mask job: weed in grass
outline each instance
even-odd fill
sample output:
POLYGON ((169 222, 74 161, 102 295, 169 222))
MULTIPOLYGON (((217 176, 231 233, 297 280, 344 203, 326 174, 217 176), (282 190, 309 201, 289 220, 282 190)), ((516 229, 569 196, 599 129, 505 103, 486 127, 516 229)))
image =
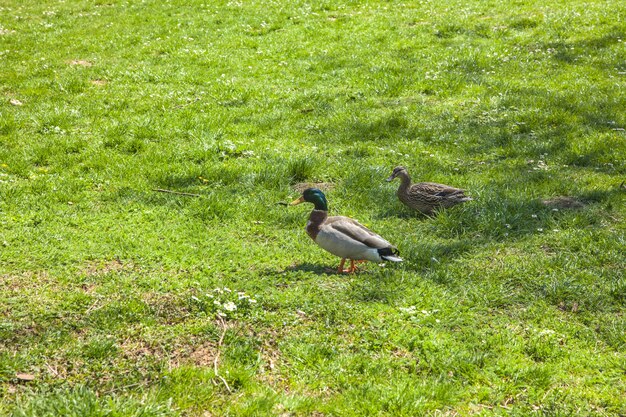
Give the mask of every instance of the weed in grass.
POLYGON ((316 163, 315 159, 307 156, 295 159, 289 161, 287 165, 287 175, 290 180, 291 184, 300 183, 311 179, 312 176, 315 169, 316 163))

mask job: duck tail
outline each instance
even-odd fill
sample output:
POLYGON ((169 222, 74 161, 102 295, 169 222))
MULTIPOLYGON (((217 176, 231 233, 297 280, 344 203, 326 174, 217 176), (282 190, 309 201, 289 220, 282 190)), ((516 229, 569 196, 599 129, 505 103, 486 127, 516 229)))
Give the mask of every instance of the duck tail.
POLYGON ((469 196, 465 195, 463 190, 458 190, 458 191, 450 195, 449 194, 449 199, 454 202, 457 203, 461 203, 474 200, 473 199, 473 198, 469 196))
POLYGON ((404 260, 403 259, 399 257, 399 253, 398 249, 390 247, 386 248, 384 248, 378 249, 378 253, 381 259, 388 261, 395 262, 401 262, 404 260))

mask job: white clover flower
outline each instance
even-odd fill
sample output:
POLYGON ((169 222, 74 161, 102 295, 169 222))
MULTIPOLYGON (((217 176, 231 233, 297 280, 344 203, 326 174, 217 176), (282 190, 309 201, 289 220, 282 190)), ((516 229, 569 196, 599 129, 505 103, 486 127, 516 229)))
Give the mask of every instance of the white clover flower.
POLYGON ((248 300, 249 302, 255 304, 253 303, 257 303, 258 302, 254 299, 251 298, 248 300))
POLYGON ((218 300, 214 300, 213 303, 214 305, 221 306, 221 304, 218 300))
POLYGON ((232 301, 225 303, 223 306, 224 309, 231 312, 236 310, 237 308, 236 304, 233 302, 232 301))

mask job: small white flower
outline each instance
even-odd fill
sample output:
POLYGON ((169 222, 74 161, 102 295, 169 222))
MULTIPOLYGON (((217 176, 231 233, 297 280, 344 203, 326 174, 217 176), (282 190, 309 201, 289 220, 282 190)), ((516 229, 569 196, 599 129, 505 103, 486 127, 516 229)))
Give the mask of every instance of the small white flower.
POLYGON ((215 300, 213 301, 214 305, 220 306, 221 304, 219 301, 215 300))
POLYGON ((538 233, 539 232, 543 232, 543 229, 541 228, 537 228, 538 233))
POLYGON ((200 300, 198 297, 194 296, 190 297, 195 301, 199 302, 200 300))
POLYGON ((255 304, 253 303, 257 303, 258 302, 254 299, 250 298, 249 301, 249 302, 255 304))
POLYGON ((237 308, 236 304, 233 302, 232 301, 225 303, 223 306, 224 309, 231 312, 236 310, 237 308))
POLYGON ((537 215, 536 214, 532 214, 531 217, 533 218, 537 218, 537 215))

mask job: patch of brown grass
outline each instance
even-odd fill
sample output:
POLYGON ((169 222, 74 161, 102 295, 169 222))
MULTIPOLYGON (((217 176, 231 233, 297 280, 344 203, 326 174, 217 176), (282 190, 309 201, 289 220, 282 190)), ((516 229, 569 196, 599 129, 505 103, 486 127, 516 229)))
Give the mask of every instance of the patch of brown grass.
POLYGON ((288 380, 281 372, 281 368, 286 365, 282 357, 278 344, 279 340, 283 337, 281 333, 284 329, 280 330, 269 328, 261 330, 249 327, 245 330, 249 337, 256 339, 260 341, 260 354, 262 362, 260 366, 258 378, 265 384, 267 384, 275 389, 279 389, 285 392, 289 391, 288 380))
POLYGON ((217 346, 216 342, 210 341, 201 341, 196 338, 184 339, 177 339, 167 344, 152 344, 142 340, 126 340, 119 346, 124 358, 134 363, 140 363, 149 360, 158 362, 163 361, 167 363, 168 369, 174 369, 186 365, 190 365, 204 367, 212 367, 217 353, 217 346))
POLYGON ((197 347, 193 350, 190 353, 184 360, 189 360, 192 364, 197 366, 212 367, 217 353, 217 347, 215 343, 208 342, 204 344, 197 347))
POLYGON ((10 274, 0 275, 0 289, 4 288, 10 292, 22 292, 26 289, 30 289, 39 288, 43 286, 48 286, 53 283, 54 280, 50 277, 47 271, 26 271, 16 274, 10 274))
POLYGON ((150 307, 154 314, 156 316, 163 319, 168 324, 180 323, 189 317, 190 311, 186 302, 179 295, 168 293, 161 293, 150 292, 142 294, 142 300, 150 307))
POLYGON ((583 208, 587 205, 580 200, 574 197, 564 196, 558 196, 547 199, 540 200, 544 206, 560 209, 578 209, 583 208))
POLYGON ((134 264, 130 263, 124 263, 118 259, 114 260, 100 261, 95 261, 89 262, 87 266, 83 269, 84 274, 88 276, 92 276, 105 275, 112 272, 117 272, 125 270, 134 270, 134 264))
POLYGON ((76 66, 89 67, 93 66, 93 63, 89 61, 85 60, 72 60, 68 62, 69 65, 76 66))

